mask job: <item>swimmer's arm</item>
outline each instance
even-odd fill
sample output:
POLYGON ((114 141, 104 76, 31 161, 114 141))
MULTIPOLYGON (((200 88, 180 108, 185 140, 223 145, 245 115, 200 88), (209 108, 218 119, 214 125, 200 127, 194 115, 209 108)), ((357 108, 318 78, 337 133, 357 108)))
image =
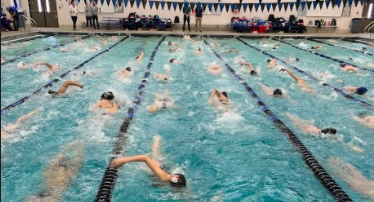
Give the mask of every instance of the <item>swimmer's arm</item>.
POLYGON ((18 119, 16 124, 20 124, 22 122, 26 120, 33 115, 39 112, 41 110, 36 110, 28 114, 23 116, 18 119))
POLYGON ((272 93, 274 90, 262 84, 260 84, 262 88, 263 91, 268 95, 272 95, 272 93))
POLYGON ((151 105, 153 106, 147 111, 150 113, 156 113, 158 109, 157 105, 155 104, 151 105))
POLYGON ((111 164, 111 167, 114 168, 118 168, 128 163, 135 162, 143 162, 147 164, 148 166, 154 173, 158 178, 161 181, 167 182, 170 178, 170 175, 162 170, 157 162, 156 162, 150 158, 146 155, 140 155, 138 156, 130 157, 126 157, 119 159, 114 160, 111 164))
POLYGON ((286 69, 282 69, 280 70, 281 72, 286 71, 296 82, 303 81, 302 79, 301 79, 292 72, 290 70, 286 69))
POLYGON ((92 111, 98 109, 101 105, 101 101, 97 102, 95 105, 94 104, 91 108, 92 111))
POLYGON ((83 147, 82 143, 79 143, 77 146, 77 151, 74 158, 71 161, 71 168, 75 174, 82 166, 83 164, 83 158, 84 154, 83 147))
POLYGON ((289 113, 284 114, 292 121, 294 125, 295 125, 305 132, 306 132, 305 130, 305 126, 307 126, 307 124, 303 121, 297 117, 289 113))
POLYGON ((215 94, 216 95, 219 97, 220 95, 221 94, 217 91, 219 90, 213 89, 210 96, 209 101, 210 104, 213 100, 215 94))
POLYGON ((142 59, 144 56, 144 52, 142 50, 140 57, 138 58, 142 59))

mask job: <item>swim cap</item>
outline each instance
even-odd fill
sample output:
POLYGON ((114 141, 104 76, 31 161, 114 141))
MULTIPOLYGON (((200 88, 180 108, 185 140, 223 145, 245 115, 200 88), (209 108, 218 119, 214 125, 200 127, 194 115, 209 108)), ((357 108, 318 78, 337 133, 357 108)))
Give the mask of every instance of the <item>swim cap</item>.
POLYGON ((20 62, 20 64, 19 62, 17 66, 20 68, 23 68, 25 65, 23 61, 20 62))
POLYGON ((273 93, 273 95, 278 96, 282 96, 282 91, 279 89, 275 89, 273 93))
POLYGON ((132 68, 131 70, 131 67, 127 67, 126 70, 130 72, 131 72, 132 68))
POLYGON ((297 61, 297 62, 301 60, 298 58, 296 58, 295 61, 297 61))
POLYGON ((368 89, 364 87, 361 87, 357 88, 355 93, 359 95, 363 95, 366 94, 367 90, 368 92, 368 89))
POLYGON ((170 184, 172 187, 183 188, 181 187, 186 187, 186 179, 184 175, 180 174, 175 174, 170 177, 170 184))
POLYGON ((223 94, 227 99, 228 97, 228 96, 226 92, 222 92, 222 96, 223 94))
POLYGON ((114 96, 112 92, 107 92, 103 94, 102 94, 101 98, 107 100, 113 100, 114 98, 114 96))
POLYGON ((253 70, 249 73, 252 75, 256 75, 258 73, 254 70, 253 70))
POLYGON ((50 90, 47 92, 52 95, 58 95, 58 93, 56 91, 50 90))
POLYGON ((171 43, 169 40, 168 45, 172 45, 172 41, 171 43))
POLYGON ((139 59, 139 56, 137 56, 136 59, 139 59))
POLYGON ((336 134, 337 132, 337 130, 333 128, 324 128, 326 129, 322 129, 321 132, 321 133, 328 134, 336 134))
POLYGON ((350 61, 353 61, 353 58, 349 58, 350 61))
POLYGON ((366 47, 363 47, 362 50, 365 51, 367 50, 366 47))
POLYGON ((270 59, 268 59, 267 62, 268 63, 272 60, 270 59))
POLYGON ((340 64, 341 67, 345 67, 346 65, 347 64, 343 62, 341 63, 340 64))
POLYGON ((170 63, 173 63, 174 59, 172 59, 171 58, 170 63))
POLYGON ((316 47, 314 46, 312 46, 311 49, 316 49, 316 47))

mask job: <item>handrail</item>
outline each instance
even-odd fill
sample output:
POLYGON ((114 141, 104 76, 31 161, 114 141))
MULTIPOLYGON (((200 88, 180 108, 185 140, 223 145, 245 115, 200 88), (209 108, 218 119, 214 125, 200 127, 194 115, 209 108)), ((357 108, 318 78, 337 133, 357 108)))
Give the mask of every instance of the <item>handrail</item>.
POLYGON ((368 33, 370 32, 366 32, 372 29, 373 27, 374 29, 374 21, 373 21, 367 25, 364 29, 364 33, 368 33))
MULTIPOLYGON (((37 24, 35 20, 30 17, 29 17, 25 15, 21 15, 21 17, 25 18, 25 20, 29 20, 31 25, 31 28, 33 28, 37 26, 37 24)), ((25 30, 26 28, 26 23, 25 25, 25 30)))

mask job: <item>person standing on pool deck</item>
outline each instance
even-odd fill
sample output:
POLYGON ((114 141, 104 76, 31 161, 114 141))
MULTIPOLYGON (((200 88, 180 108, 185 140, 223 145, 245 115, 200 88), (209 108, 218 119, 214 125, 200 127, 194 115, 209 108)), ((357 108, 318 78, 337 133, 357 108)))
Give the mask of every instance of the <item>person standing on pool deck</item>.
POLYGON ((89 31, 91 27, 91 30, 93 26, 92 25, 92 9, 90 4, 87 0, 85 9, 86 19, 86 26, 89 31))
POLYGON ((181 188, 185 188, 187 185, 186 179, 184 175, 182 174, 170 174, 164 171, 159 161, 159 154, 160 142, 161 138, 160 136, 156 136, 154 140, 152 151, 152 158, 146 155, 142 155, 130 157, 126 157, 113 160, 111 163, 111 168, 115 168, 117 169, 121 167, 126 164, 136 162, 144 162, 151 169, 158 179, 159 181, 170 184, 171 187, 181 188))
POLYGON ((35 114, 39 112, 41 110, 36 110, 32 112, 19 118, 15 124, 11 124, 7 126, 5 126, 3 131, 1 133, 1 139, 5 138, 9 135, 8 134, 13 132, 22 125, 20 124, 25 121, 35 114))
POLYGON ((198 28, 200 32, 202 32, 202 28, 201 27, 203 16, 203 12, 204 12, 200 2, 198 4, 197 2, 196 14, 195 18, 196 17, 195 31, 198 32, 198 28))
POLYGON ((52 95, 61 95, 65 93, 67 89, 71 86, 76 86, 81 88, 82 89, 85 87, 81 84, 80 84, 76 81, 65 81, 58 91, 49 90, 51 91, 47 92, 52 95))
POLYGON ((99 25, 98 16, 98 9, 97 2, 94 0, 92 3, 92 8, 91 6, 92 11, 92 15, 93 25, 94 29, 96 29, 96 27, 97 24, 97 28, 98 30, 100 29, 99 25), (95 20, 96 22, 96 25, 95 24, 95 20))
POLYGON ((301 88, 302 86, 302 90, 309 93, 314 94, 316 94, 316 91, 309 86, 307 84, 305 81, 298 77, 293 73, 290 70, 286 69, 281 69, 280 72, 287 72, 297 83, 301 88))
MULTIPOLYGON (((113 93, 111 92, 107 92, 101 95, 101 100, 96 103, 92 108, 94 110, 98 109, 99 108, 103 109, 106 113, 113 114, 117 112, 121 107, 122 104, 114 101, 115 97, 113 93)), ((105 115, 107 114, 102 114, 105 115)))
POLYGON ((19 19, 19 14, 17 9, 13 6, 10 6, 6 7, 6 9, 10 14, 13 19, 13 21, 14 31, 18 31, 19 29, 20 24, 19 19))
POLYGON ((62 197, 65 190, 70 184, 83 164, 83 158, 84 154, 83 145, 81 142, 73 142, 65 147, 55 158, 50 161, 46 169, 44 174, 45 182, 45 186, 43 190, 36 195, 30 198, 27 202, 55 202, 62 201, 62 197), (68 154, 71 153, 71 155, 68 154))
POLYGON ((308 121, 302 120, 296 116, 289 113, 286 113, 286 116, 292 121, 294 125, 298 127, 299 129, 308 134, 331 134, 335 135, 337 132, 338 131, 334 128, 327 128, 321 129, 315 126, 308 123, 308 121))
POLYGON ((187 20, 188 25, 188 29, 191 33, 190 24, 190 20, 191 8, 189 3, 187 2, 185 2, 184 5, 183 12, 184 16, 183 31, 184 32, 185 30, 185 26, 187 20))
POLYGON ((69 10, 73 23, 73 30, 76 31, 76 25, 78 14, 78 8, 76 4, 75 5, 75 0, 71 0, 71 5, 69 6, 69 10))

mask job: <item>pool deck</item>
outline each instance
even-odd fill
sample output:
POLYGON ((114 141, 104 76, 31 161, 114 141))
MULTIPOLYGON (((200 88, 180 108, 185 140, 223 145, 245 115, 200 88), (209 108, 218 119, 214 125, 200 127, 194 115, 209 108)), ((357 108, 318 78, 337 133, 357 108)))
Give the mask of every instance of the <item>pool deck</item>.
POLYGON ((292 37, 315 38, 359 38, 369 40, 374 40, 374 34, 366 33, 355 34, 349 33, 327 32, 299 34, 291 33, 265 33, 261 34, 243 33, 237 33, 226 31, 215 31, 193 32, 184 32, 184 34, 181 30, 171 31, 141 31, 111 30, 101 29, 103 30, 88 30, 82 29, 78 31, 74 31, 65 29, 55 28, 32 28, 31 33, 17 32, 3 32, 2 41, 8 41, 22 38, 26 37, 30 37, 30 35, 36 35, 41 33, 62 34, 72 34, 76 35, 93 34, 121 35, 137 35, 148 36, 157 35, 178 36, 182 36, 183 34, 198 35, 210 36, 217 37, 215 36, 254 37, 292 37))

